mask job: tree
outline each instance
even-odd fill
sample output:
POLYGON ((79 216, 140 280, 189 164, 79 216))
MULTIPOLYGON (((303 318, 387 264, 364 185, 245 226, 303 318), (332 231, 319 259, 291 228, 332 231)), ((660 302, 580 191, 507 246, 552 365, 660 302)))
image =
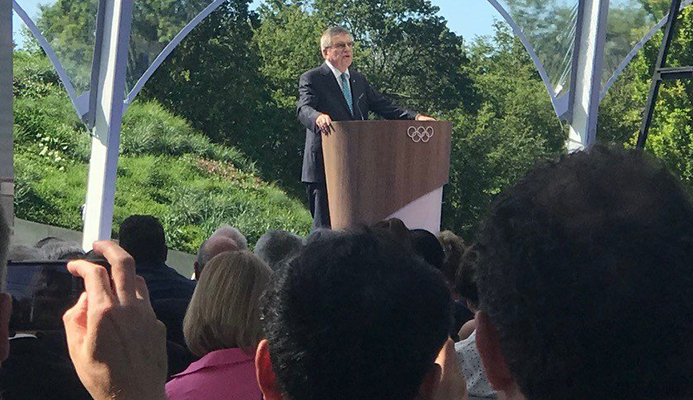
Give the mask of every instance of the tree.
POLYGON ((450 182, 445 188, 443 210, 443 227, 452 230, 468 239, 473 239, 478 223, 485 214, 489 203, 503 190, 522 176, 539 160, 563 153, 567 132, 556 117, 545 89, 536 69, 521 43, 512 34, 505 24, 497 23, 495 36, 492 41, 488 38, 480 38, 471 46, 469 74, 475 83, 475 88, 480 97, 480 110, 476 113, 470 113, 461 108, 444 116, 454 124, 452 143, 450 182))

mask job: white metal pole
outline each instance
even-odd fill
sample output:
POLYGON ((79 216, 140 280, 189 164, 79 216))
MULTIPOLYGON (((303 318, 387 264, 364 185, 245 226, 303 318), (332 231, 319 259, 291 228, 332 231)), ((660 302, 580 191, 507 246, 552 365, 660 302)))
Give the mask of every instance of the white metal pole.
POLYGON ((82 247, 86 250, 91 250, 93 241, 110 239, 111 235, 117 166, 125 89, 126 70, 132 14, 132 0, 104 0, 102 37, 96 41, 100 46, 94 50, 100 54, 100 62, 97 88, 91 88, 98 90, 96 101, 94 137, 92 141, 92 153, 90 161, 82 247))
POLYGON ((580 0, 581 14, 578 19, 578 36, 576 40, 576 50, 574 66, 576 70, 572 77, 576 80, 572 86, 576 90, 571 90, 572 102, 569 136, 567 144, 568 151, 576 151, 584 149, 596 141, 597 120, 601 85, 604 45, 606 37, 609 0, 580 0))
POLYGON ((0 202, 6 214, 7 220, 11 225, 13 221, 13 202, 14 198, 13 175, 13 118, 12 79, 13 73, 12 52, 13 48, 12 39, 12 0, 0 0, 0 202))

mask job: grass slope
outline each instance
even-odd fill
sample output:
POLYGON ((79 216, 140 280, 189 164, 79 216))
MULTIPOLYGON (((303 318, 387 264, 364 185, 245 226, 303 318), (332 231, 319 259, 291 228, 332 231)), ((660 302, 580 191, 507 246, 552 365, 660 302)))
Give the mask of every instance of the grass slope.
MULTIPOLYGON (((193 129, 187 121, 170 113, 155 102, 132 104, 124 115, 116 190, 114 224, 116 229, 125 217, 134 214, 152 214, 162 220, 170 248, 194 253, 204 239, 223 223, 238 227, 252 244, 269 229, 281 229, 303 234, 309 231, 311 218, 304 206, 274 185, 261 181, 253 164, 237 149, 212 143, 207 137, 193 129)), ((14 82, 15 106, 15 160, 16 216, 33 221, 78 230, 82 228, 80 208, 84 202, 91 143, 89 134, 78 119, 50 64, 43 56, 15 51, 14 82)))

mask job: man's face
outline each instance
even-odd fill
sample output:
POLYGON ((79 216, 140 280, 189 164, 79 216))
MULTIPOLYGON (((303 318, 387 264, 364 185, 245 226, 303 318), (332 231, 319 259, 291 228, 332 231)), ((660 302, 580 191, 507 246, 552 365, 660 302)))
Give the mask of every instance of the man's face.
POLYGON ((347 34, 340 34, 342 35, 333 36, 331 42, 331 46, 323 50, 323 58, 328 61, 336 68, 342 72, 344 72, 349 68, 353 61, 353 49, 354 45, 353 38, 347 34))

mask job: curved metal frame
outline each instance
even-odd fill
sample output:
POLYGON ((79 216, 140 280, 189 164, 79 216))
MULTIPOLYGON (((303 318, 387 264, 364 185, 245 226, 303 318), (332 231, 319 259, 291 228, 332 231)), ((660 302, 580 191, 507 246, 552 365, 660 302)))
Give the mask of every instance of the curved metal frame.
POLYGON ((537 69, 551 99, 554 110, 559 117, 567 112, 567 102, 559 102, 556 95, 547 73, 533 46, 529 40, 524 34, 521 28, 503 6, 496 0, 487 0, 501 15, 511 27, 513 31, 519 39, 529 54, 537 69))
MULTIPOLYGON (((666 24, 669 13, 667 13, 652 29, 652 30, 641 39, 619 65, 602 89, 600 93, 600 101, 603 100, 610 88, 632 60, 647 42, 666 24)), ((693 4, 693 0, 686 0, 680 5, 680 10, 682 10, 689 5, 693 4)))
POLYGON ((72 102, 74 108, 80 120, 84 114, 88 111, 79 106, 78 97, 67 72, 62 65, 53 49, 35 24, 22 7, 18 4, 16 0, 13 0, 13 9, 18 15, 36 38, 39 44, 49 58, 52 63, 72 102))
POLYGON ((139 79, 128 95, 125 101, 124 112, 126 111, 128 106, 132 103, 145 84, 163 62, 177 46, 193 29, 216 9, 227 0, 215 0, 189 22, 164 48, 155 59, 139 79))

